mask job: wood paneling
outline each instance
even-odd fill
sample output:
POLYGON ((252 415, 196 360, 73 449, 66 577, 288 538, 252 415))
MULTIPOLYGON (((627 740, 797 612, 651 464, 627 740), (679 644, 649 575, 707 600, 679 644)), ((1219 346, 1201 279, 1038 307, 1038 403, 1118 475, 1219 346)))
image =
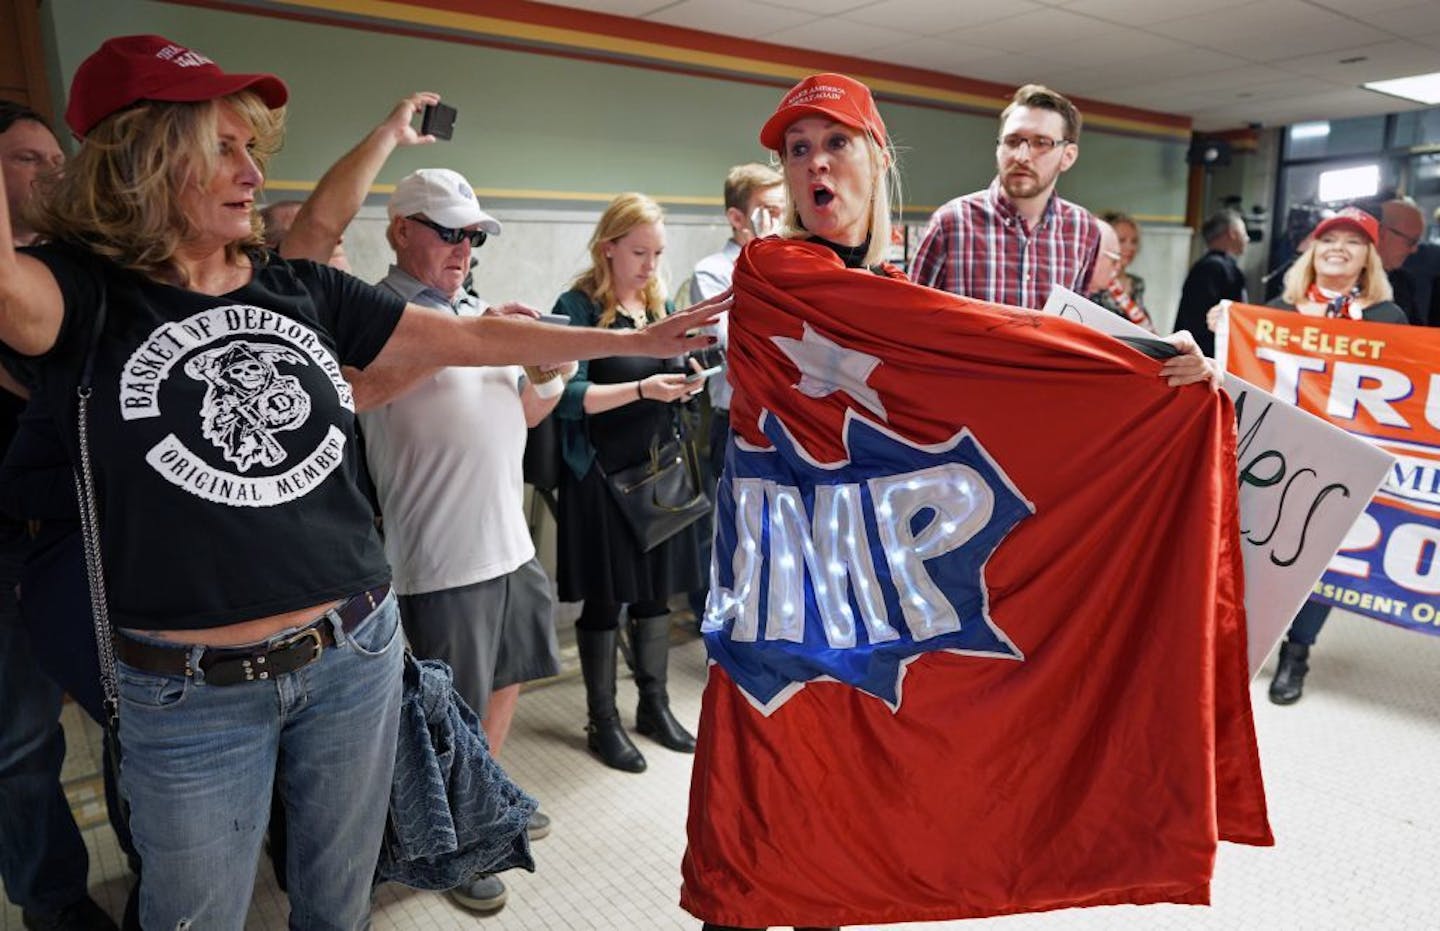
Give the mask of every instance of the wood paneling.
POLYGON ((45 74, 43 49, 39 24, 39 0, 0 0, 0 97, 24 103, 53 121, 54 114, 45 74))

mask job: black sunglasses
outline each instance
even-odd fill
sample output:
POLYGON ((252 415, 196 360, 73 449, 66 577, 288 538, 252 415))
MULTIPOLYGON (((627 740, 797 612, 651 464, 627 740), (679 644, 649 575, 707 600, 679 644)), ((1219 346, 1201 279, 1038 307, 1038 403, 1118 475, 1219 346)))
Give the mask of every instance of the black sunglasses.
POLYGON ((448 245, 455 245, 468 238, 472 248, 479 248, 485 243, 488 237, 487 233, 482 230, 471 230, 451 228, 439 225, 428 219, 420 216, 409 216, 408 219, 424 226, 435 232, 442 242, 448 245))

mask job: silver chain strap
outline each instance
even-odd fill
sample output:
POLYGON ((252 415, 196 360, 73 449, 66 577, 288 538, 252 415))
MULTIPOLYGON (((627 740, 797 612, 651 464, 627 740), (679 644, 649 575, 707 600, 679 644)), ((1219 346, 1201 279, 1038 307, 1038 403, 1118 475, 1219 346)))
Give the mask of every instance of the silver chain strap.
POLYGON ((96 638, 101 680, 107 714, 113 726, 118 716, 118 685, 112 628, 109 617, 102 562, 99 525, 88 433, 88 404, 92 390, 87 386, 78 388, 78 431, 80 467, 74 474, 80 513, 82 536, 96 638))

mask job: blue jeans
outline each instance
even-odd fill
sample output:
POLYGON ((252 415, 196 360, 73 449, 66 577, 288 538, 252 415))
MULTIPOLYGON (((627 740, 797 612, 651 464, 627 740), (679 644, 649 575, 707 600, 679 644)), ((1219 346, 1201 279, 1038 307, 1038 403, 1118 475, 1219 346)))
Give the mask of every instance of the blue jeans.
MULTIPOLYGON (((403 653, 395 595, 391 594, 351 635, 345 634, 335 613, 327 616, 337 639, 314 663, 276 679, 218 687, 206 685, 200 672, 193 679, 149 673, 120 664, 121 787, 132 807, 131 828, 144 868, 141 884, 141 924, 147 929, 242 929, 250 902, 262 840, 269 817, 272 788, 278 783, 288 817, 290 928, 301 929, 362 929, 370 927, 370 893, 388 808, 395 757, 403 653)), ((204 648, 196 646, 191 667, 197 667, 204 648)))
POLYGON ((60 723, 62 689, 40 671, 33 657, 28 633, 20 621, 15 596, 16 579, 25 544, 22 528, 0 521, 0 642, 0 763, 0 873, 8 898, 24 911, 54 912, 81 899, 87 892, 88 855, 59 782, 66 746, 60 723))

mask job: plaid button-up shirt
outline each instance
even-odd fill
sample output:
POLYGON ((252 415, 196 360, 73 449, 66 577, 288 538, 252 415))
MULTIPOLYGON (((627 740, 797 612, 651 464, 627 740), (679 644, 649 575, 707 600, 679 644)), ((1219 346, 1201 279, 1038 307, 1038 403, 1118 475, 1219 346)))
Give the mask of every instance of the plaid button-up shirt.
POLYGON ((1082 294, 1098 253, 1100 232, 1096 219, 1085 209, 1052 194, 1041 219, 1032 231, 1002 190, 997 177, 988 188, 947 202, 933 215, 910 269, 912 281, 970 298, 1040 310, 1056 284, 1082 294))

